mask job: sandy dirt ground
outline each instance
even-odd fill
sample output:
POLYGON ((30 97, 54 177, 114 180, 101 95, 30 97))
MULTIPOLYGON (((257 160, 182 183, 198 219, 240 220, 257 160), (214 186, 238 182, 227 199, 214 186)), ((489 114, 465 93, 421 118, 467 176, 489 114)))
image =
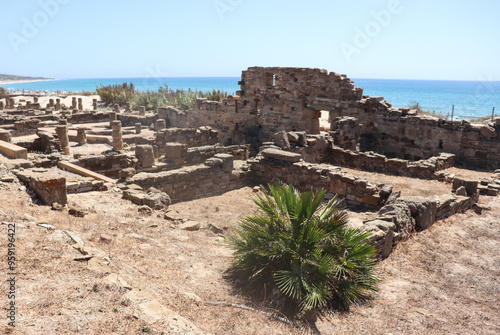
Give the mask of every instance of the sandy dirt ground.
MULTIPOLYGON (((166 220, 162 211, 156 211, 150 216, 139 211, 137 206, 123 199, 119 190, 69 195, 69 206, 85 210, 89 214, 79 218, 35 204, 21 182, 0 183, 0 222, 15 222, 17 262, 16 295, 17 316, 15 333, 4 318, 0 318, 0 334, 159 334, 176 333, 164 323, 146 321, 138 316, 137 306, 124 296, 130 289, 106 283, 107 274, 90 267, 90 260, 81 260, 82 254, 66 241, 59 241, 57 230, 69 230, 82 239, 86 247, 102 253, 107 261, 108 270, 119 275, 133 289, 148 293, 162 305, 195 324, 204 334, 496 334, 500 332, 500 252, 500 199, 486 197, 481 200, 493 208, 481 216, 469 211, 437 223, 429 229, 400 244, 389 258, 379 263, 379 272, 383 282, 367 303, 353 308, 350 313, 328 315, 318 320, 314 325, 298 329, 254 310, 210 304, 220 302, 250 306, 266 312, 266 302, 252 301, 234 290, 224 275, 232 259, 232 250, 225 245, 225 238, 238 223, 238 217, 257 211, 252 199, 256 193, 248 187, 213 197, 171 205, 166 220), (211 224, 222 230, 205 229, 190 231, 179 229, 181 221, 193 220, 205 227, 211 224), (56 229, 37 226, 41 221, 53 225, 56 229), (102 240, 101 233, 110 238, 108 242, 102 240)), ((5 278, 7 271, 7 224, 0 224, 1 306, 4 314, 8 302, 6 293, 9 288, 5 278)), ((0 165, 0 176, 8 172, 0 165)))

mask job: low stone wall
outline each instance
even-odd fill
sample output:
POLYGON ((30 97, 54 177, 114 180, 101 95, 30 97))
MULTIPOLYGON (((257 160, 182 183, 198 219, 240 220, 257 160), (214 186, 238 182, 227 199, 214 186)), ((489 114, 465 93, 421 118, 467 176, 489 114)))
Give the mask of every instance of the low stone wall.
POLYGON ((126 127, 133 126, 137 123, 140 123, 144 126, 149 126, 153 123, 159 118, 157 114, 152 114, 145 116, 129 114, 117 114, 117 119, 121 121, 122 122, 122 126, 126 127))
POLYGON ((109 120, 108 113, 100 112, 96 112, 98 113, 74 113, 67 119, 69 124, 70 123, 75 124, 90 123, 105 122, 109 120))
POLYGON ((444 219, 457 213, 461 213, 471 209, 473 205, 477 203, 479 194, 477 187, 477 182, 455 179, 454 184, 454 192, 459 186, 463 186, 467 188, 467 196, 447 194, 441 196, 427 197, 414 196, 397 198, 395 201, 385 206, 379 211, 379 215, 376 219, 365 222, 363 228, 372 233, 371 240, 377 247, 379 255, 384 258, 388 256, 392 251, 393 247, 402 241, 408 239, 413 232, 423 230, 433 225, 435 221, 444 219))
POLYGON ((327 164, 314 164, 301 161, 301 155, 281 150, 273 149, 266 149, 261 152, 261 156, 254 160, 250 161, 252 170, 257 181, 262 184, 266 184, 278 180, 293 185, 298 189, 302 191, 311 190, 311 188, 324 189, 331 193, 337 194, 346 199, 347 203, 354 205, 366 204, 371 206, 380 207, 385 203, 392 191, 392 186, 370 182, 365 179, 341 172, 341 169, 327 164))
POLYGON ((75 193, 81 193, 93 191, 98 191, 103 187, 104 183, 104 181, 100 180, 96 180, 92 178, 82 178, 82 179, 74 181, 67 181, 66 185, 66 189, 68 194, 75 193))
POLYGON ((174 142, 184 144, 188 147, 199 147, 218 143, 218 132, 213 130, 209 127, 202 127, 198 128, 168 128, 158 132, 156 142, 160 155, 165 153, 165 144, 174 142))
POLYGON ((78 159, 71 161, 70 163, 83 167, 89 170, 103 174, 108 177, 115 178, 119 178, 119 171, 130 167, 135 168, 138 161, 136 157, 125 154, 111 154, 107 155, 93 156, 81 157, 78 159))
POLYGON ((211 145, 209 146, 205 146, 190 148, 187 149, 186 156, 184 157, 186 165, 195 165, 204 163, 208 159, 216 155, 221 153, 225 154, 229 154, 233 156, 235 160, 246 160, 249 158, 250 150, 250 146, 246 145, 222 146, 215 146, 211 145))
POLYGON ((453 166, 455 161, 455 155, 446 153, 441 153, 436 156, 425 160, 411 161, 395 158, 388 158, 383 155, 371 152, 360 152, 343 149, 338 147, 328 148, 328 160, 330 163, 357 169, 387 173, 404 176, 414 177, 427 179, 434 178, 435 172, 449 168, 453 166))
POLYGON ((148 189, 154 187, 169 195, 173 202, 186 201, 198 198, 213 196, 235 189, 249 185, 251 182, 250 173, 238 170, 233 170, 233 156, 225 154, 219 154, 209 159, 202 165, 189 166, 174 170, 155 173, 139 173, 132 177, 127 183, 130 184, 136 184, 144 189, 148 189))

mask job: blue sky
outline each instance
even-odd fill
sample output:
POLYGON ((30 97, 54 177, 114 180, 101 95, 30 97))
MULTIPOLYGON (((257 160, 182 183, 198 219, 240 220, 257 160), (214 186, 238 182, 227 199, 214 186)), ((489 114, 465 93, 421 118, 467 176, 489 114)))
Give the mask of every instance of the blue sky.
POLYGON ((22 0, 16 1, 0 1, 0 73, 61 78, 176 76, 239 76, 242 70, 252 66, 290 66, 323 68, 357 78, 464 80, 500 80, 500 0, 374 0, 370 1, 322 0, 297 1, 291 0, 135 0, 108 1, 84 0, 22 0))

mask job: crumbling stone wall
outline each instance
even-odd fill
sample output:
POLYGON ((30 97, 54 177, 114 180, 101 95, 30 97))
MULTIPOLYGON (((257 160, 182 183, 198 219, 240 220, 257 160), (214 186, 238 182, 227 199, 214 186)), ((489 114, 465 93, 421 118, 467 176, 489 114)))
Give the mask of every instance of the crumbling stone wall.
POLYGON ((185 201, 205 197, 217 195, 228 191, 249 185, 251 181, 249 172, 233 169, 233 155, 219 154, 207 160, 204 164, 186 167, 174 170, 155 173, 139 173, 132 177, 128 182, 130 184, 136 184, 140 186, 144 189, 148 189, 154 187, 169 195, 173 202, 185 201))
POLYGON ((376 184, 349 174, 342 173, 340 168, 325 164, 314 164, 301 161, 301 155, 285 151, 270 148, 262 151, 262 157, 259 157, 251 162, 251 168, 255 175, 256 180, 263 185, 275 181, 281 181, 293 185, 298 189, 302 191, 309 191, 313 188, 320 189, 326 189, 329 193, 337 194, 345 198, 348 203, 355 205, 365 204, 377 207, 382 206, 392 192, 392 187, 378 183, 376 184))

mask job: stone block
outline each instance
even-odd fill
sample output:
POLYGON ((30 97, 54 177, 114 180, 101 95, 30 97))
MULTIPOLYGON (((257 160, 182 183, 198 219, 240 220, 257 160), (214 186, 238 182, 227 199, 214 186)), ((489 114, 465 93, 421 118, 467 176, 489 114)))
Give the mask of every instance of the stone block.
POLYGON ((224 172, 231 172, 234 168, 234 158, 232 155, 228 154, 217 154, 213 157, 218 158, 223 160, 223 165, 222 167, 224 172))
POLYGON ((137 145, 135 149, 135 155, 139 160, 139 164, 144 168, 148 168, 153 166, 155 162, 153 149, 152 145, 137 145))
POLYGON ((295 162, 299 162, 301 160, 302 156, 299 154, 277 149, 269 148, 268 149, 264 149, 261 153, 265 158, 269 158, 293 163, 295 162))
POLYGON ((46 175, 33 175, 29 183, 31 188, 33 188, 43 202, 47 205, 52 205, 52 203, 56 202, 62 205, 67 204, 67 197, 66 178, 48 174, 46 175))
POLYGON ((183 157, 185 153, 187 150, 186 145, 179 143, 172 142, 168 142, 166 143, 165 144, 165 154, 167 159, 174 159, 183 157))

